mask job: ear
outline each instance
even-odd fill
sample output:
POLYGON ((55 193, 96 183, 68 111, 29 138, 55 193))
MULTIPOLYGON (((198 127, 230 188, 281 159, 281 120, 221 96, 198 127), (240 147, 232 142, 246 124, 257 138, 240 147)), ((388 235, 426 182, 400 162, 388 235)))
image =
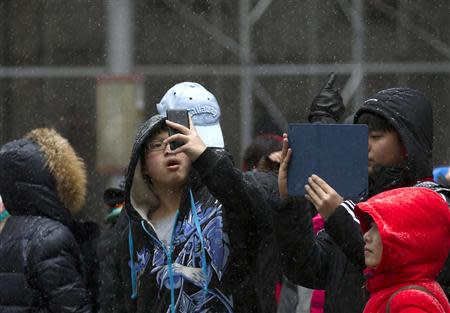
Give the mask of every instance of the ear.
POLYGON ((399 143, 402 145, 402 152, 404 160, 407 160, 408 158, 408 152, 406 148, 402 142, 399 143))
POLYGON ((402 140, 400 135, 396 130, 397 140, 399 145, 401 146, 402 156, 404 159, 405 160, 409 159, 408 158, 408 152, 405 145, 402 140))

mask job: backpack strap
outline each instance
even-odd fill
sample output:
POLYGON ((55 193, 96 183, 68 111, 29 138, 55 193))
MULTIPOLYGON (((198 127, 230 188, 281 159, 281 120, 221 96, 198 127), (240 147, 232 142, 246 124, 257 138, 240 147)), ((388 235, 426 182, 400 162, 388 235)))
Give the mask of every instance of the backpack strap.
POLYGON ((388 313, 390 312, 390 305, 392 300, 396 295, 402 291, 407 290, 418 290, 423 292, 431 296, 436 299, 437 299, 428 289, 422 286, 418 285, 410 285, 400 288, 393 293, 389 298, 386 305, 386 309, 385 312, 388 313))

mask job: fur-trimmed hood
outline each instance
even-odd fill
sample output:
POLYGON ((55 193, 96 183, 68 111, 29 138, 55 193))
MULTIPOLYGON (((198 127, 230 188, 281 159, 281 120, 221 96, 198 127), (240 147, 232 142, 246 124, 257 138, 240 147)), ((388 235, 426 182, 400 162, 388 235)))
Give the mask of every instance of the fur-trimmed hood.
POLYGON ((84 205, 86 192, 86 172, 84 162, 77 155, 68 141, 53 129, 39 128, 28 133, 21 139, 9 142, 0 149, 0 190, 6 207, 11 214, 22 215, 40 215, 59 220, 65 224, 70 220, 70 213, 75 213, 84 205))

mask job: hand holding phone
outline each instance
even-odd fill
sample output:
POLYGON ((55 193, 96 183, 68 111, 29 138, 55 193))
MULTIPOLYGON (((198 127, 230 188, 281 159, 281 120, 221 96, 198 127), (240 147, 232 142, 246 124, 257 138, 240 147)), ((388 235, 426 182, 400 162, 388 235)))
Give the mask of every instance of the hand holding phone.
POLYGON ((194 162, 207 148, 206 146, 197 132, 189 115, 186 115, 189 122, 183 123, 187 125, 182 125, 180 118, 175 122, 168 119, 167 118, 166 123, 169 129, 171 136, 163 141, 166 143, 171 143, 175 141, 181 141, 175 150, 170 144, 171 149, 168 154, 175 154, 183 152, 194 162))
MULTIPOLYGON (((167 109, 166 114, 168 120, 175 123, 180 124, 188 128, 190 128, 188 112, 187 110, 168 110, 167 109)), ((172 141, 174 142, 170 142, 170 150, 174 150, 184 144, 182 142, 172 141)), ((171 127, 169 127, 169 136, 175 135, 175 134, 179 133, 179 131, 171 127)))

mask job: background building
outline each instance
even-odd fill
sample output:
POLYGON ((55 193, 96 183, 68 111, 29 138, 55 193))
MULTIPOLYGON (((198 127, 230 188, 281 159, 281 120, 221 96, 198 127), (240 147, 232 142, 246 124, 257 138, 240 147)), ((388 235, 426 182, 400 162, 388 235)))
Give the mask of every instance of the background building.
POLYGON ((290 122, 304 121, 311 100, 320 89, 330 71, 336 72, 349 115, 359 106, 364 98, 381 89, 401 85, 421 89, 433 103, 435 118, 435 164, 450 162, 450 79, 450 2, 446 0, 300 0, 0 0, 0 144, 17 137, 37 126, 53 126, 69 139, 88 164, 90 188, 88 206, 98 218, 104 213, 100 209, 103 189, 110 183, 111 175, 121 174, 120 164, 129 152, 135 131, 133 121, 155 113, 155 105, 169 87, 180 81, 196 81, 202 83, 217 96, 223 112, 222 123, 226 144, 236 159, 256 132, 281 131, 290 122), (110 156, 108 167, 102 167, 98 155, 110 156), (127 129, 119 139, 113 134, 123 128, 127 129), (127 120, 121 112, 133 117, 127 120))

